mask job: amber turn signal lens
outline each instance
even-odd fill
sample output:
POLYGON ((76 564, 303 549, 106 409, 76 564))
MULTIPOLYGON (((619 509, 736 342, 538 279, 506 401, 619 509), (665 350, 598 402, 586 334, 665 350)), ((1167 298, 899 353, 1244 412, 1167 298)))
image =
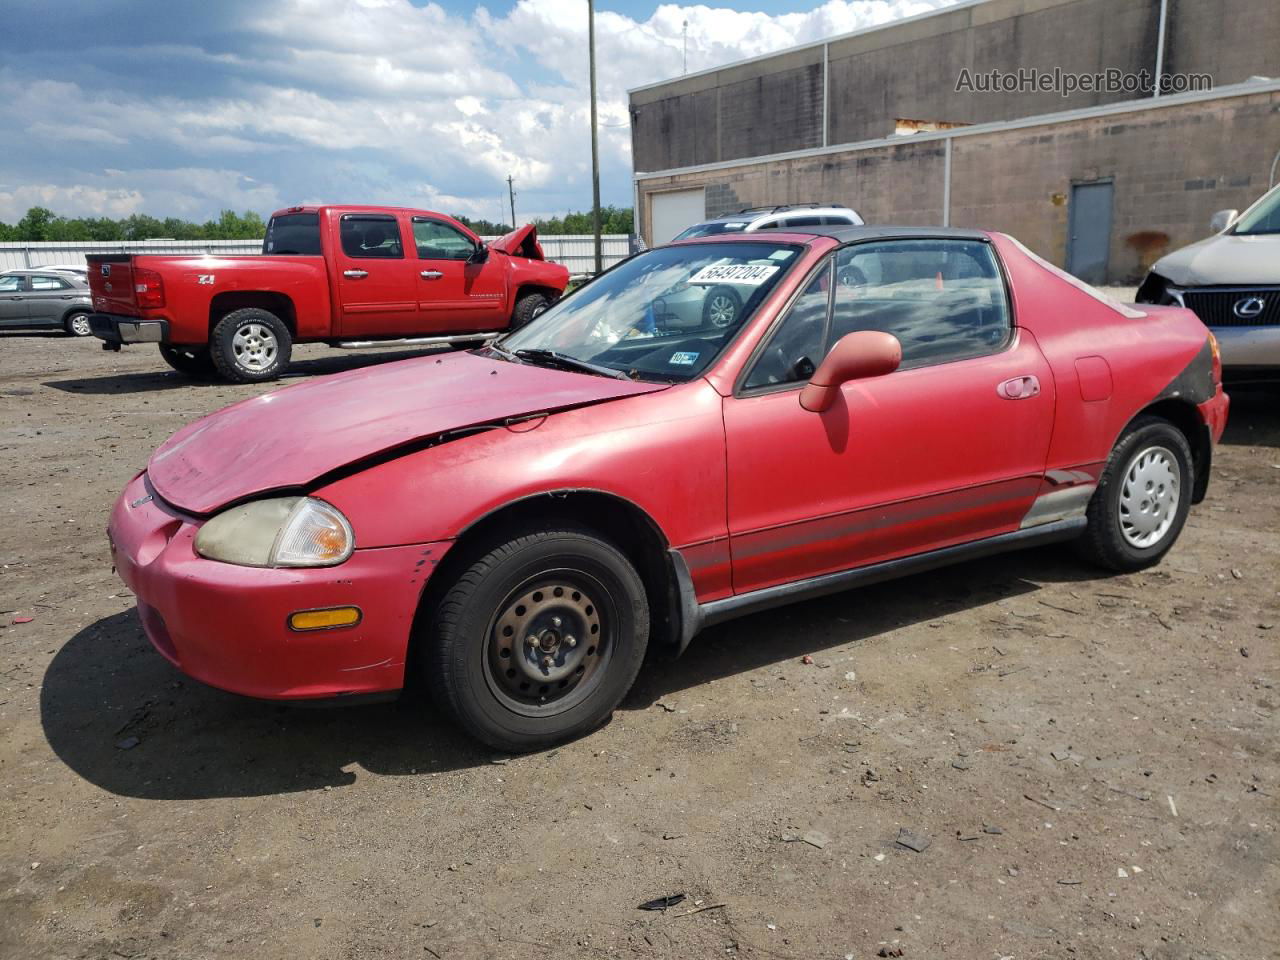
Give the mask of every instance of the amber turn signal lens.
POLYGON ((300 631, 323 630, 356 625, 362 620, 362 613, 358 607, 348 606, 332 608, 307 610, 294 612, 289 618, 289 625, 292 630, 300 631))

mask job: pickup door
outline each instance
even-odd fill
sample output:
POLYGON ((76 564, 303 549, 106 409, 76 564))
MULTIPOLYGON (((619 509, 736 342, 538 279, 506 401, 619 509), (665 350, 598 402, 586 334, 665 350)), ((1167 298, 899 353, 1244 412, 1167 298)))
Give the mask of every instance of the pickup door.
POLYGON ((391 214, 341 214, 336 223, 338 237, 330 246, 334 260, 340 312, 340 333, 342 337, 379 336, 427 332, 418 311, 417 297, 418 281, 416 260, 406 256, 401 219, 391 214))
POLYGON ((506 280, 506 258, 485 253, 484 262, 471 262, 480 247, 479 241, 444 219, 427 216, 413 216, 412 227, 419 279, 418 302, 425 323, 433 330, 449 331, 489 331, 507 327, 506 280))
POLYGON ((347 213, 339 217, 337 242, 333 244, 341 313, 340 333, 343 337, 440 334, 495 330, 507 327, 506 258, 488 255, 483 262, 471 262, 481 242, 445 218, 375 213, 347 213))

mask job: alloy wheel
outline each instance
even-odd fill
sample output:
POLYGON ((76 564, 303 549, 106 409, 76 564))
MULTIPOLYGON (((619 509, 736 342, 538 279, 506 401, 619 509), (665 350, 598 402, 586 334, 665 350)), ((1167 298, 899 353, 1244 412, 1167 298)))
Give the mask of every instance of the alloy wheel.
POLYGON ((276 360, 279 350, 279 346, 276 336, 269 326, 259 323, 248 323, 236 330, 232 340, 232 347, 237 364, 247 370, 259 372, 269 369, 276 360))

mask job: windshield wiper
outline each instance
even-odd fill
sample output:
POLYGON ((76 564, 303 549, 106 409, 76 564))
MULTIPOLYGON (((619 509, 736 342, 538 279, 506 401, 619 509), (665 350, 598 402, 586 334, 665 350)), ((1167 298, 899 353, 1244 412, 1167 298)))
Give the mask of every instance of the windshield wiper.
POLYGON ((490 350, 497 354, 505 360, 509 362, 520 362, 520 359, 514 354, 498 345, 498 341, 494 340, 489 342, 484 345, 484 349, 490 350))
POLYGON ((536 363, 540 362, 548 363, 573 370, 580 370, 623 380, 631 379, 626 373, 618 369, 585 361, 570 355, 547 349, 526 348, 514 351, 516 357, 536 363))

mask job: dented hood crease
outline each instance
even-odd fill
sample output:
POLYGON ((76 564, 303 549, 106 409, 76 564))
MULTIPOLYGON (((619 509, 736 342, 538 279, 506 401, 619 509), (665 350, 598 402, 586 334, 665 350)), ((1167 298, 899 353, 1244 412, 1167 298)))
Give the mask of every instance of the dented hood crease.
POLYGON ((178 431, 155 452, 148 467, 149 480, 158 495, 179 509, 205 515, 229 504, 272 491, 303 488, 334 471, 441 434, 539 413, 548 413, 666 389, 664 384, 635 382, 505 362, 461 353, 441 357, 417 358, 313 380, 234 404, 178 431))

